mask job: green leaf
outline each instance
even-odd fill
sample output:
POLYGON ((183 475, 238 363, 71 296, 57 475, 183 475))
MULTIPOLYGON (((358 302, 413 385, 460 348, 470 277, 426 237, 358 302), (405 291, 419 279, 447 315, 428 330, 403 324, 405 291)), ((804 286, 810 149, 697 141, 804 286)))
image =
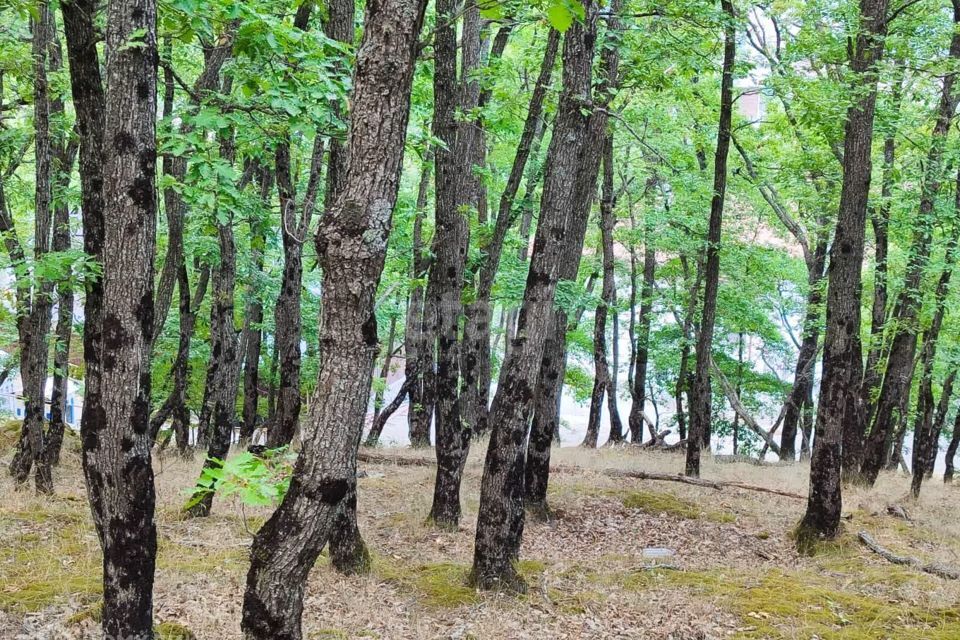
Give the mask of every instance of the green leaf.
POLYGON ((547 8, 547 19, 553 28, 562 33, 566 31, 572 24, 575 16, 568 6, 561 2, 556 1, 547 8))

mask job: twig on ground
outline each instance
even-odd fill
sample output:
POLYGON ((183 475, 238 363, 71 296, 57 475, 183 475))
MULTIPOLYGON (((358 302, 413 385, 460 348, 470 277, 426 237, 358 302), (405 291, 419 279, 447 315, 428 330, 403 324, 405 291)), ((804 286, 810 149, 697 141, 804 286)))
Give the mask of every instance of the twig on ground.
POLYGON ((858 537, 861 543, 869 549, 893 564, 912 567, 922 571, 945 579, 960 580, 960 570, 940 563, 925 563, 920 559, 910 556, 902 556, 895 554, 883 547, 868 533, 860 530, 858 537))

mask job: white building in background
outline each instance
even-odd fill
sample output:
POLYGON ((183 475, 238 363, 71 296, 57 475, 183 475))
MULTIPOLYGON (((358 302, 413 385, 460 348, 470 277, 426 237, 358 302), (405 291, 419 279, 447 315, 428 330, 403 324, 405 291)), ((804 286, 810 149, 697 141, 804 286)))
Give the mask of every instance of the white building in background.
MULTIPOLYGON (((0 387, 0 415, 15 418, 23 418, 25 414, 25 404, 21 377, 18 370, 15 374, 9 376, 0 387)), ((67 424, 75 429, 79 429, 83 405, 83 386, 81 382, 73 379, 68 379, 65 413, 64 417, 67 424)), ((50 418, 50 402, 53 386, 53 377, 47 377, 45 384, 45 407, 44 412, 46 420, 50 418)))

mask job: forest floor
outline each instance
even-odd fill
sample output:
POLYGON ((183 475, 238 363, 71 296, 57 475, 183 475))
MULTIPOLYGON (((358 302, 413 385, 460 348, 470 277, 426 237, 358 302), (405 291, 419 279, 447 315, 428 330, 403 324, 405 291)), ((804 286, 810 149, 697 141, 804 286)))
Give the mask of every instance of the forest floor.
MULTIPOLYGON (((391 638, 629 638, 674 639, 741 638, 946 640, 960 638, 960 584, 887 562, 858 544, 856 532, 866 530, 891 551, 960 566, 960 487, 930 481, 918 503, 907 500, 908 481, 903 476, 885 475, 874 490, 845 492, 844 536, 809 558, 796 554, 789 536, 805 505, 802 499, 732 488, 718 489, 610 476, 605 469, 674 473, 683 466, 680 455, 616 448, 554 450, 554 463, 564 469, 551 477, 550 501, 557 514, 553 523, 527 522, 520 568, 531 586, 524 596, 479 593, 467 586, 482 466, 482 446, 476 446, 466 470, 463 492, 464 517, 458 532, 440 532, 425 524, 431 500, 434 468, 414 465, 362 464, 359 501, 360 526, 374 558, 369 576, 341 577, 322 557, 312 573, 305 604, 304 636, 311 639, 391 638), (653 568, 643 549, 660 546, 676 551, 668 567, 653 568), (887 506, 903 505, 911 521, 887 515, 887 506)), ((30 491, 15 491, 5 472, 0 479, 0 638, 96 638, 100 563, 98 543, 91 524, 76 451, 70 451, 57 472, 56 498, 38 498, 30 491)), ((237 639, 250 536, 270 510, 245 508, 231 500, 216 500, 212 517, 184 521, 179 512, 201 463, 170 457, 156 458, 159 544, 154 607, 162 638, 237 639)), ((703 478, 747 483, 805 495, 807 466, 762 466, 706 460, 703 478)), ((381 449, 377 455, 430 458, 433 451, 381 449)))

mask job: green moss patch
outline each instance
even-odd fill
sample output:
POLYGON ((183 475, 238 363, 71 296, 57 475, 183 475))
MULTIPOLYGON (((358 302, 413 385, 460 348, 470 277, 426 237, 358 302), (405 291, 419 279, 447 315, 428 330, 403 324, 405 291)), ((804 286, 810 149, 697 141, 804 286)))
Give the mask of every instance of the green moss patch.
POLYGON ((713 522, 724 523, 735 522, 736 518, 733 514, 702 509, 697 503, 680 498, 670 493, 642 491, 633 491, 622 495, 621 501, 625 507, 639 510, 652 515, 659 515, 663 514, 680 519, 706 519, 713 522))
MULTIPOLYGON (((861 592, 857 583, 844 582, 841 586, 823 574, 808 572, 794 574, 775 570, 759 576, 723 571, 690 572, 672 571, 654 571, 632 572, 620 575, 619 580, 624 587, 633 590, 657 588, 682 588, 714 598, 718 604, 740 616, 744 625, 739 637, 745 639, 780 637, 805 638, 817 637, 834 640, 866 640, 882 638, 896 638, 900 640, 943 640, 960 637, 960 609, 930 607, 861 592)), ((863 582, 882 581, 884 576, 878 573, 864 577, 863 582)))
POLYGON ((420 602, 426 606, 437 608, 454 608, 459 606, 478 602, 481 597, 480 593, 468 585, 469 566, 453 563, 430 563, 415 565, 406 564, 392 560, 376 558, 373 563, 373 571, 382 579, 418 593, 420 602))

